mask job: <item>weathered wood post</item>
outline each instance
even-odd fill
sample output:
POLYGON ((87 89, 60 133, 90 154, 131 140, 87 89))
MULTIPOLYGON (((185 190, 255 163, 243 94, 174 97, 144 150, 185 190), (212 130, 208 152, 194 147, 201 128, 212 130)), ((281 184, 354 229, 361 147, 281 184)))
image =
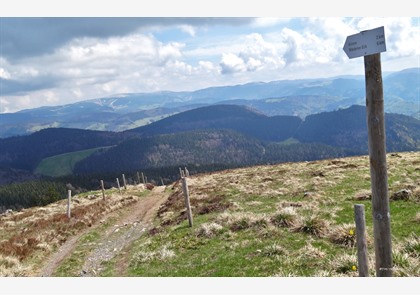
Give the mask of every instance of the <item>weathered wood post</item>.
POLYGON ((148 181, 147 176, 145 176, 145 183, 149 182, 148 181))
POLYGON ((120 179, 116 178, 117 185, 118 187, 119 193, 121 193, 121 189, 120 185, 119 180, 120 179))
POLYGON ((127 190, 127 186, 125 176, 126 175, 122 174, 123 181, 124 189, 127 190))
POLYGON ((144 173, 143 172, 141 173, 142 177, 143 184, 146 184, 144 173))
POLYGON ((365 210, 363 204, 355 204, 354 207, 355 218, 356 230, 356 237, 357 251, 358 263, 359 277, 369 277, 368 266, 368 256, 367 245, 365 219, 365 210))
POLYGON ((376 273, 378 277, 391 277, 393 272, 390 218, 388 191, 388 183, 386 159, 385 120, 382 78, 380 53, 386 51, 386 46, 384 28, 383 26, 371 30, 367 30, 347 37, 343 48, 349 58, 355 58, 364 56, 366 103, 367 124, 372 196, 372 209, 375 251, 376 273))
POLYGON ((139 185, 141 183, 140 179, 140 175, 138 171, 137 173, 137 177, 138 183, 139 185))
POLYGON ((179 166, 180 178, 183 179, 181 178, 185 177, 184 172, 179 166))
POLYGON ((184 195, 186 210, 189 223, 189 226, 192 227, 193 225, 193 220, 192 213, 190 205, 189 192, 187 184, 187 180, 184 176, 182 179, 182 186, 184 195))
POLYGON ((164 187, 164 182, 162 177, 160 177, 162 187, 163 185, 164 187))
POLYGON ((189 176, 189 172, 186 166, 185 168, 185 177, 189 177, 190 175, 189 176))
POLYGON ((105 200, 105 195, 104 184, 103 180, 99 181, 101 182, 101 188, 102 192, 103 200, 105 200))
POLYGON ((67 209, 67 216, 70 220, 71 216, 71 197, 72 193, 71 195, 71 190, 68 190, 68 194, 67 209))
POLYGON ((372 206, 376 264, 376 274, 380 277, 392 277, 393 271, 390 218, 388 191, 388 179, 387 175, 385 126, 384 105, 380 53, 364 56, 366 93, 366 105, 368 132, 368 140, 370 164, 371 183, 372 193, 372 206))

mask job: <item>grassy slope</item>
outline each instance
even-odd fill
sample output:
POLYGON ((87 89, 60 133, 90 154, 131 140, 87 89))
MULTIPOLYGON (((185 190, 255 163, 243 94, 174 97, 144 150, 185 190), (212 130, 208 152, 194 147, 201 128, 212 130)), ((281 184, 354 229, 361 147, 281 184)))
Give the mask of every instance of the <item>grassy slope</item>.
POLYGON ((94 153, 94 152, 104 148, 103 146, 98 148, 89 149, 68 153, 62 154, 50 157, 43 159, 36 169, 35 168, 35 173, 47 176, 57 177, 62 176, 68 175, 72 173, 74 166, 78 161, 82 160, 87 157, 94 153))
MULTIPOLYGON (((220 173, 193 176, 188 179, 194 222, 193 228, 188 227, 180 184, 174 185, 172 198, 160 211, 155 229, 137 241, 131 252, 130 265, 127 275, 131 276, 232 277, 283 276, 357 276, 357 255, 355 247, 354 204, 365 204, 368 237, 369 265, 371 276, 375 276, 371 201, 363 199, 370 194, 370 181, 368 157, 349 158, 302 163, 291 163, 231 170, 220 173)), ((391 196, 400 189, 409 189, 411 193, 409 201, 390 200, 394 264, 394 276, 420 276, 420 213, 420 152, 388 155, 389 191, 391 196)), ((112 276, 113 263, 109 263, 104 275, 112 276)))
MULTIPOLYGON (((188 227, 180 182, 166 188, 173 194, 160 209, 153 229, 133 244, 127 258, 120 255, 104 265, 103 276, 113 276, 117 263, 128 258, 127 276, 206 277, 245 277, 284 276, 312 277, 317 276, 357 276, 357 259, 355 246, 353 204, 364 204, 366 209, 366 222, 368 235, 369 267, 372 277, 374 273, 373 231, 369 196, 370 182, 368 157, 354 157, 310 162, 290 163, 268 166, 259 166, 191 176, 188 180, 194 223, 193 229, 188 227)), ((89 195, 100 195, 100 192, 90 192, 77 197, 79 201, 71 223, 65 217, 65 200, 43 207, 29 209, 1 217, 0 225, 4 230, 0 231, 0 276, 29 276, 33 269, 70 236, 96 222, 107 212, 127 201, 121 202, 120 197, 115 196, 105 205, 98 198, 90 200, 89 195)), ((420 152, 410 153, 389 154, 387 158, 390 196, 402 189, 409 189, 411 194, 408 200, 390 200, 394 266, 394 276, 420 277, 420 152)), ((84 262, 74 260, 75 265, 60 266, 60 276, 73 276, 69 269, 78 269, 84 262)), ((81 244, 98 235, 102 232, 93 230, 81 239, 81 244)), ((105 222, 112 227, 112 219, 105 222)))

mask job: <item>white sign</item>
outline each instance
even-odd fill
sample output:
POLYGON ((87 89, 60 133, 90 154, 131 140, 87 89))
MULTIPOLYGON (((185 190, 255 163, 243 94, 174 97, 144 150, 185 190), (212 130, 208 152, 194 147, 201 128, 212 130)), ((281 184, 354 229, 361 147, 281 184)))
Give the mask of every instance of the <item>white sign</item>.
POLYGON ((351 35, 347 37, 344 45, 343 49, 349 58, 354 58, 378 53, 386 51, 386 46, 385 39, 384 28, 383 26, 371 30, 363 31, 357 34, 351 35))

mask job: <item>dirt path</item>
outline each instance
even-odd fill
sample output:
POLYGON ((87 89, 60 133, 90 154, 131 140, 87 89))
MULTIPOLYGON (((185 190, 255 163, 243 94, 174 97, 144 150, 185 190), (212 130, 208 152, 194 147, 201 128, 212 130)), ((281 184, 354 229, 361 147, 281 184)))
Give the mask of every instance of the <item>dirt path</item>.
MULTIPOLYGON (((149 196, 142 198, 121 216, 119 216, 115 224, 102 234, 101 240, 97 243, 95 249, 90 253, 81 269, 80 276, 86 276, 90 277, 99 275, 101 271, 101 263, 110 260, 122 251, 130 246, 132 242, 139 238, 147 229, 150 225, 160 205, 167 199, 168 195, 164 192, 165 186, 159 186, 154 188, 149 196)), ((70 239, 59 248, 49 259, 41 271, 40 276, 46 277, 51 276, 63 260, 69 256, 76 247, 78 241, 81 236, 100 225, 98 222, 90 228, 78 234, 70 239)), ((125 273, 125 268, 128 263, 118 263, 118 273, 125 273)), ((110 214, 106 217, 115 216, 115 212, 110 214)), ((128 261, 123 256, 123 261, 128 261)))

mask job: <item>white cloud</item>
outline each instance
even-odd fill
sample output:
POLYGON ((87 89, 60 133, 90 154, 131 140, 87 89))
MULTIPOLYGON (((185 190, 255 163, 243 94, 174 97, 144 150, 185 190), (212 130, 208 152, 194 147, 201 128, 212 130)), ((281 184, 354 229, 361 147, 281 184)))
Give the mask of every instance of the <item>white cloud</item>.
POLYGON ((182 30, 180 31, 182 31, 188 34, 193 37, 196 35, 196 31, 194 27, 190 25, 182 25, 178 27, 182 30))
POLYGON ((11 76, 9 72, 3 68, 0 68, 0 78, 6 79, 10 79, 11 76))
POLYGON ((256 18, 252 24, 253 26, 258 27, 269 27, 277 25, 284 23, 287 23, 292 18, 283 18, 265 17, 258 17, 260 18, 256 18))
POLYGON ((246 70, 246 67, 243 59, 232 53, 224 53, 222 56, 222 60, 220 64, 221 68, 221 72, 222 74, 226 74, 238 72, 242 72, 246 70))
POLYGON ((153 35, 153 31, 139 30, 122 36, 104 37, 79 37, 68 41, 53 51, 37 56, 30 55, 23 59, 17 58, 9 60, 0 56, 0 78, 7 79, 7 93, 0 94, 2 101, 1 112, 51 104, 61 104, 118 93, 159 91, 164 90, 181 91, 194 90, 210 86, 227 85, 257 81, 266 81, 331 76, 345 74, 364 74, 360 70, 363 66, 360 60, 349 60, 342 49, 346 36, 369 28, 385 25, 387 52, 383 55, 384 69, 388 66, 397 71, 403 66, 419 66, 420 44, 420 30, 410 18, 299 18, 298 25, 281 18, 258 18, 248 27, 232 27, 218 35, 225 27, 201 27, 177 23, 173 26, 190 36, 176 42, 160 41, 153 35))

